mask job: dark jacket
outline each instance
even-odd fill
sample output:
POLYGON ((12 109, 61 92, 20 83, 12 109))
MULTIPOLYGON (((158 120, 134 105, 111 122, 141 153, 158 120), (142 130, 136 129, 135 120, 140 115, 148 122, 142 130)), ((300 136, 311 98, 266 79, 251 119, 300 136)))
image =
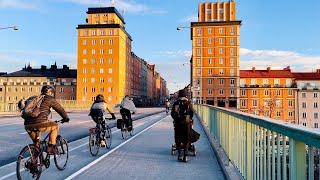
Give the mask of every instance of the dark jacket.
POLYGON ((48 117, 51 112, 50 110, 51 108, 55 110, 63 119, 69 119, 67 114, 62 106, 58 103, 54 97, 48 96, 46 95, 44 98, 43 102, 41 103, 40 108, 41 113, 39 115, 36 119, 28 119, 24 121, 24 125, 27 125, 41 123, 47 122, 49 120, 48 117))
POLYGON ((193 110, 191 102, 186 98, 183 98, 185 97, 179 99, 173 104, 172 108, 171 115, 174 120, 174 122, 175 126, 181 124, 185 124, 187 116, 189 116, 190 119, 192 119, 194 113, 193 110))

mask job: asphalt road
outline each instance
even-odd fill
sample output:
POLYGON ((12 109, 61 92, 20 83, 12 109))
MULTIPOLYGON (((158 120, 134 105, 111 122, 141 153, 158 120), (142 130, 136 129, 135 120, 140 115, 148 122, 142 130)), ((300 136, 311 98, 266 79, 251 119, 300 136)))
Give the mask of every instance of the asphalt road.
MULTIPOLYGON (((17 156, 23 147, 27 144, 32 143, 28 135, 25 131, 23 124, 23 119, 19 117, 7 117, 3 118, 0 118, 0 167, 11 162, 16 161, 17 156)), ((69 113, 70 123, 60 124, 60 134, 64 137, 70 142, 86 137, 88 134, 88 129, 95 126, 95 124, 88 115, 88 112, 77 112, 73 113, 69 113)), ((139 118, 159 112, 165 110, 162 108, 142 108, 138 110, 137 114, 133 115, 133 119, 139 118)), ((61 119, 57 114, 53 113, 52 120, 59 120, 61 119)), ((116 114, 116 118, 120 118, 120 114, 116 114)), ((115 124, 115 121, 111 121, 110 124, 115 124)))

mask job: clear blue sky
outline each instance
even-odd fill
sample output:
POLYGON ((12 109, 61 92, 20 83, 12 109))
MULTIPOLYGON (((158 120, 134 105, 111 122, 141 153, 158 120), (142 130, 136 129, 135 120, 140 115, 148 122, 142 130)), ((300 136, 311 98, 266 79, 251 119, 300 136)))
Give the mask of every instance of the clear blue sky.
MULTIPOLYGON (((274 68, 282 68, 289 65, 296 71, 310 71, 320 67, 320 10, 320 1, 316 0, 301 1, 277 0, 259 1, 237 0, 238 19, 243 21, 241 29, 241 68, 246 69, 254 65, 260 68, 270 65, 274 68)), ((15 25, 19 27, 20 31, 0 30, 0 71, 13 71, 18 70, 30 61, 35 67, 44 64, 48 65, 56 61, 59 65, 66 64, 76 68, 76 25, 85 23, 87 7, 97 7, 98 0, 0 0, 0 27, 15 25)), ((133 38, 133 51, 139 56, 157 65, 159 72, 167 79, 170 90, 172 91, 182 87, 188 83, 189 75, 188 63, 191 53, 190 30, 176 31, 178 25, 189 26, 191 21, 196 21, 197 10, 198 0, 116 0, 116 5, 121 13, 123 11, 126 24, 126 28, 133 38)), ((109 4, 109 0, 101 0, 105 5, 109 4)))

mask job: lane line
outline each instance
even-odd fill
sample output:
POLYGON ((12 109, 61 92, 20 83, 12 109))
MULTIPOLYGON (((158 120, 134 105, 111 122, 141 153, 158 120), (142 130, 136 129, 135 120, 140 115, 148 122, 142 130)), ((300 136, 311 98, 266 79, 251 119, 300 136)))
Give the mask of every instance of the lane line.
POLYGON ((159 123, 163 121, 163 120, 167 118, 165 116, 164 118, 158 121, 151 125, 147 128, 143 130, 126 141, 125 141, 119 145, 102 156, 82 168, 65 179, 66 180, 71 180, 79 175, 83 172, 85 171, 102 160, 109 155, 126 144, 131 141, 133 140, 140 135, 146 131, 150 129, 159 123))
MULTIPOLYGON (((17 172, 13 172, 11 173, 10 173, 4 176, 0 177, 0 180, 3 180, 9 178, 11 176, 15 175, 16 173, 17 172)), ((84 143, 78 146, 71 149, 70 150, 69 152, 73 151, 82 147, 86 145, 88 145, 87 141, 86 143, 84 143)), ((0 168, 1 169, 6 168, 4 167, 10 166, 16 163, 17 162, 12 162, 12 163, 5 165, 1 167, 0 168)), ((85 137, 76 141, 80 141, 85 139, 89 137, 85 137)), ((148 123, 146 122, 144 123, 140 124, 142 125, 137 126, 137 128, 142 126, 146 123, 148 123)), ((115 133, 121 130, 119 129, 116 130, 111 133, 115 133)), ((167 116, 162 119, 156 122, 157 123, 161 121, 167 117, 167 116)), ((135 137, 136 135, 132 137, 126 141, 123 142, 126 142, 131 139, 135 137)), ((160 118, 160 115, 157 115, 155 118, 159 116, 160 118)), ((120 145, 117 146, 113 148, 116 148, 120 145)), ((144 118, 141 118, 141 120, 144 119, 144 118)), ((154 124, 152 126, 156 124, 154 122, 154 124)), ((141 132, 137 134, 137 135, 141 133, 141 132)), ((108 154, 110 152, 109 150, 108 154)), ((152 117, 151 115, 150 117, 152 117)), ((146 118, 148 117, 144 117, 146 118)), ((114 128, 116 128, 115 126, 114 128)))

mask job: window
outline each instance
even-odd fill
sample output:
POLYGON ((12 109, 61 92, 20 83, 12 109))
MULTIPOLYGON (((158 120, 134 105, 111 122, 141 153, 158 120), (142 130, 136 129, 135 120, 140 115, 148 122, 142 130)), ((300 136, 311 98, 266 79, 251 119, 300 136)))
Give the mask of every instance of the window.
POLYGON ((212 34, 212 28, 208 28, 208 34, 212 34))
POLYGON ((318 103, 316 102, 314 102, 314 108, 318 108, 318 103))
POLYGON ((95 83, 95 78, 91 78, 91 83, 95 83))
POLYGON ((83 59, 83 64, 87 64, 87 59, 83 59))
POLYGON ((211 95, 212 95, 212 89, 208 89, 208 94, 211 95))
POLYGON ((314 119, 318 119, 318 113, 314 113, 314 119))
POLYGON ((242 96, 246 96, 246 90, 241 90, 241 94, 242 96))
POLYGON ((219 74, 222 75, 224 74, 224 69, 219 69, 219 74))
POLYGON ((100 78, 100 83, 104 83, 104 78, 100 78))
POLYGON ((100 74, 103 74, 104 73, 104 69, 102 68, 100 68, 100 74))
POLYGON ((112 83, 113 79, 112 81, 112 78, 109 78, 108 81, 110 83, 112 83))
POLYGON ((212 75, 213 71, 212 69, 208 69, 208 74, 211 75, 212 75))
POLYGON ((104 64, 104 59, 102 57, 100 60, 100 64, 104 64))
POLYGON ((87 54, 87 50, 85 48, 83 51, 84 56, 85 55, 87 54))
POLYGON ((100 54, 104 54, 104 49, 100 49, 100 54))
POLYGON ((197 45, 200 46, 201 46, 202 41, 201 41, 200 37, 198 40, 197 38, 197 45))
POLYGON ((246 105, 246 100, 240 100, 241 104, 240 102, 241 106, 245 107, 246 105))
POLYGON ((279 86, 280 84, 280 79, 274 79, 274 84, 275 86, 279 86))
POLYGON ((293 90, 291 89, 288 90, 288 95, 291 96, 293 95, 293 90))
POLYGON ((96 34, 96 30, 92 30, 92 35, 95 36, 96 34))
POLYGON ((219 28, 219 34, 223 34, 224 33, 224 29, 223 28, 219 28))
POLYGON ((288 100, 288 105, 289 107, 293 107, 293 100, 288 100))
POLYGON ((224 95, 224 90, 222 89, 220 89, 219 93, 221 94, 219 95, 224 95))
POLYGON ((290 79, 286 79, 286 87, 290 87, 292 84, 292 80, 290 79))
POLYGON ((100 93, 104 93, 104 88, 102 88, 104 87, 100 88, 100 93))
POLYGON ((108 54, 113 54, 113 50, 111 49, 110 48, 108 52, 110 53, 108 54))
POLYGON ((197 59, 197 65, 200 66, 201 64, 201 59, 197 59))
POLYGON ((209 65, 210 64, 212 64, 212 59, 210 57, 208 60, 209 65))
MULTIPOLYGON (((200 76, 201 74, 201 69, 197 69, 197 75, 200 76)), ((210 72, 210 71, 209 70, 209 72, 210 72)))
POLYGON ((302 93, 302 98, 306 98, 306 93, 302 93))
POLYGON ((111 74, 112 74, 113 71, 112 68, 109 68, 108 73, 111 74))
POLYGON ((94 93, 95 92, 95 88, 91 88, 91 92, 94 93))
POLYGON ((95 69, 93 67, 91 71, 93 75, 94 73, 95 75, 95 69))
POLYGON ((235 85, 235 80, 233 79, 230 80, 230 85, 233 86, 235 85))
POLYGON ((276 100, 276 101, 275 104, 276 102, 276 107, 281 107, 281 100, 276 100))
POLYGON ((302 102, 302 108, 306 108, 307 104, 306 106, 306 102, 302 102))
POLYGON ((104 45, 104 40, 100 40, 100 45, 104 45))
POLYGON ((212 79, 208 79, 208 84, 212 84, 213 80, 212 82, 212 79))
POLYGON ((291 117, 293 117, 293 112, 289 111, 291 112, 288 112, 288 116, 291 117))
POLYGON ((230 69, 230 76, 235 76, 235 69, 230 69))
POLYGON ((200 56, 201 56, 201 49, 197 49, 197 55, 200 56))
POLYGON ((256 85, 257 83, 257 79, 251 79, 251 85, 256 85))
POLYGON ((222 64, 220 65, 224 64, 224 59, 222 58, 219 59, 219 64, 222 64))
POLYGON ((223 48, 219 48, 219 54, 223 54, 223 48))
POLYGON ((197 30, 197 35, 200 36, 201 36, 201 29, 199 27, 197 30))
POLYGON ((109 87, 108 90, 109 93, 113 92, 112 91, 112 87, 109 87))
POLYGON ((281 112, 279 111, 277 111, 276 114, 277 117, 281 117, 281 112))
POLYGON ((232 36, 233 35, 235 31, 235 28, 233 26, 230 28, 230 32, 232 36))
POLYGON ((113 64, 113 59, 111 58, 109 58, 108 62, 109 64, 113 64))
POLYGON ((208 54, 212 54, 212 48, 208 48, 208 54))
POLYGON ((109 35, 113 35, 113 30, 109 30, 109 35))
POLYGON ((100 30, 100 35, 105 35, 105 31, 104 30, 100 30))
POLYGON ((257 107, 258 103, 258 100, 252 100, 253 107, 257 107))
POLYGON ((219 84, 222 85, 224 84, 224 79, 219 79, 219 84))
POLYGON ((246 85, 246 80, 244 79, 240 79, 240 86, 243 87, 246 85))
POLYGON ((212 38, 208 38, 208 44, 212 44, 212 38))
POLYGON ((303 111, 302 116, 305 120, 307 117, 307 116, 306 112, 304 112, 303 111))
POLYGON ((219 44, 224 44, 224 39, 223 38, 219 38, 219 44))
POLYGON ((95 49, 92 49, 92 54, 96 54, 96 53, 95 49))
POLYGON ((303 126, 306 126, 306 123, 302 123, 303 126))
POLYGON ((231 89, 230 92, 231 95, 234 95, 234 89, 231 89))
POLYGON ((317 98, 318 97, 318 93, 314 93, 314 98, 317 98))
POLYGON ((83 45, 87 45, 87 40, 83 40, 82 43, 83 41, 83 45))
POLYGON ((96 60, 94 59, 92 59, 91 62, 92 64, 96 64, 96 60))
POLYGON ((264 94, 265 96, 269 96, 270 92, 269 94, 270 91, 268 90, 264 90, 264 94))
POLYGON ((234 58, 230 58, 230 66, 234 66, 235 65, 234 62, 234 58))
POLYGON ((314 128, 318 128, 318 123, 314 123, 314 128))
POLYGON ((280 90, 276 90, 276 95, 279 96, 281 95, 281 91, 280 90))
POLYGON ((92 40, 92 45, 96 45, 96 40, 92 40))
POLYGON ((263 79, 263 85, 269 85, 269 83, 268 79, 263 79))
POLYGON ((234 38, 230 38, 230 45, 234 45, 234 38))
POLYGON ((253 96, 257 96, 257 90, 252 90, 252 94, 253 96))
POLYGON ((232 55, 233 57, 234 53, 234 48, 230 48, 230 55, 232 55))
POLYGON ((84 75, 85 74, 87 73, 87 69, 85 67, 83 70, 84 75))

